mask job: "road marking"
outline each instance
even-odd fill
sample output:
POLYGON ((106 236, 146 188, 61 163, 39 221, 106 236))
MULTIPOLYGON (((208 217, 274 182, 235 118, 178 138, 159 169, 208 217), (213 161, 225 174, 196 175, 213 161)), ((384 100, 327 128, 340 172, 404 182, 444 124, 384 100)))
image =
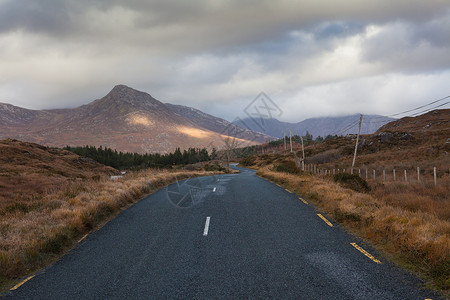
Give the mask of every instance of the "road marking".
POLYGON ((308 205, 308 202, 302 198, 300 196, 299 198, 304 204, 308 205))
POLYGON ((10 290, 12 291, 17 289, 25 283, 34 277, 36 276, 34 275, 32 275, 16 285, 12 288, 10 290))
POLYGON ((213 190, 214 193, 216 191, 216 187, 214 187, 213 190))
POLYGON ((383 263, 372 256, 372 255, 355 243, 349 243, 362 253, 373 261, 378 264, 382 264, 383 263))
POLYGON ((293 192, 287 189, 285 189, 286 191, 292 194, 293 192))
POLYGON ((203 236, 207 236, 208 234, 210 221, 210 217, 208 216, 206 219, 206 221, 204 229, 203 236))
POLYGON ((333 227, 333 224, 329 221, 322 215, 321 214, 317 214, 325 223, 331 227, 333 227))
POLYGON ((78 240, 78 244, 79 243, 85 239, 88 235, 89 234, 85 234, 82 238, 78 240))
POLYGON ((282 186, 276 183, 275 183, 278 187, 283 188, 282 186))

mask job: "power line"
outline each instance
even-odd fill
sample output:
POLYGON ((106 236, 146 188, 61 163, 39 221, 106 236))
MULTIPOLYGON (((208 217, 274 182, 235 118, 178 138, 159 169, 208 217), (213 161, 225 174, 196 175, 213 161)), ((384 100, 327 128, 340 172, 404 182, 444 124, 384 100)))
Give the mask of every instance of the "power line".
MULTIPOLYGON (((391 120, 381 120, 377 122, 373 121, 379 119, 384 119, 393 117, 397 116, 418 110, 424 108, 442 101, 446 99, 450 98, 450 94, 448 96, 435 100, 431 102, 412 109, 397 113, 385 116, 381 116, 370 118, 364 122, 363 123, 363 124, 378 123, 383 123, 385 122, 387 123, 391 120)), ((334 132, 336 133, 333 134, 341 134, 354 128, 358 122, 358 120, 354 121, 356 122, 353 122, 341 129, 334 132)), ((411 115, 412 116, 416 116, 420 114, 425 113, 446 105, 450 103, 450 101, 448 101, 444 103, 439 105, 419 112, 411 115)))
MULTIPOLYGON (((450 94, 449 96, 444 97, 431 102, 412 109, 397 113, 385 116, 370 117, 364 120, 362 124, 382 124, 384 125, 390 122, 389 118, 390 118, 418 110, 424 108, 442 101, 446 99, 450 98, 450 94), (385 120, 378 120, 383 119, 385 120)), ((360 120, 356 120, 335 131, 332 135, 339 135, 349 131, 358 125, 359 121, 360 120)), ((425 113, 446 105, 450 103, 450 101, 446 102, 438 105, 413 114, 410 116, 416 116, 420 114, 425 113)))
POLYGON ((434 110, 437 108, 444 106, 450 103, 450 101, 448 101, 444 103, 429 109, 422 111, 412 115, 413 116, 414 116, 424 113, 434 110))
MULTIPOLYGON (((436 100, 424 105, 418 107, 413 109, 398 113, 397 113, 390 115, 386 116, 388 117, 392 117, 400 115, 407 113, 412 112, 419 109, 423 108, 436 103, 444 100, 448 98, 450 98, 450 95, 443 98, 436 100)), ((444 103, 446 104, 450 103, 448 102, 444 103)))
POLYGON ((341 129, 336 131, 335 132, 336 135, 341 134, 347 131, 348 131, 354 127, 359 123, 359 120, 357 120, 353 122, 341 129))
MULTIPOLYGON (((434 104, 444 100, 450 98, 450 95, 447 96, 442 98, 441 98, 426 104, 420 106, 413 109, 411 109, 401 112, 396 113, 389 115, 383 116, 379 116, 372 119, 380 119, 388 117, 393 117, 397 116, 418 110, 423 108, 434 104)), ((435 107, 434 108, 430 108, 419 113, 416 113, 412 115, 411 116, 419 115, 418 114, 430 111, 439 107, 441 107, 449 103, 450 102, 447 102, 443 104, 435 107)), ((406 116, 408 115, 404 116, 402 117, 408 117, 406 116)))
POLYGON ((336 134, 338 134, 344 131, 345 131, 356 124, 355 121, 351 123, 346 125, 346 126, 342 128, 335 131, 336 134))

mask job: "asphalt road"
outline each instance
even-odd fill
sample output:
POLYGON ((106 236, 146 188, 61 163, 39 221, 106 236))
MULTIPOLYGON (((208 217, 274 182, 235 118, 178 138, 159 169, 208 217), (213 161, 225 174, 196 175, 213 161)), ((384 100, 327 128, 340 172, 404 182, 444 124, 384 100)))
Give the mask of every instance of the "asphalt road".
POLYGON ((6 293, 5 299, 88 299, 173 298, 206 299, 227 298, 364 299, 439 299, 436 295, 420 288, 421 282, 413 276, 393 266, 362 241, 347 233, 333 222, 331 227, 319 216, 313 207, 304 203, 296 196, 276 185, 256 176, 252 170, 240 169, 242 173, 189 179, 159 191, 132 206, 102 228, 88 236, 76 247, 55 264, 43 270, 16 290, 6 293), (357 247, 368 252, 367 257, 357 247))

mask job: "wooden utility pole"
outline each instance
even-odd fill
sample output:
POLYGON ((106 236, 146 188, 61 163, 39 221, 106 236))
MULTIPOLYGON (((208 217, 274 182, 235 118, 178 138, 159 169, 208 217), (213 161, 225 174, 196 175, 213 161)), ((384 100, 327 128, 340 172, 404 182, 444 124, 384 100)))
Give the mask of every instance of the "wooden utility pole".
POLYGON ((290 152, 292 153, 293 152, 292 141, 291 129, 289 129, 290 139, 290 152))
POLYGON ((303 156, 302 165, 302 169, 304 172, 305 168, 305 156, 304 145, 303 138, 301 135, 300 139, 301 137, 302 151, 303 156))
POLYGON ((363 115, 361 114, 360 116, 359 127, 356 141, 355 145, 355 149, 354 154, 352 165, 351 174, 353 174, 353 170, 356 160, 357 151, 358 147, 360 133, 362 121, 363 115))
POLYGON ((286 151, 287 150, 286 139, 285 129, 283 134, 284 146, 284 150, 286 151))

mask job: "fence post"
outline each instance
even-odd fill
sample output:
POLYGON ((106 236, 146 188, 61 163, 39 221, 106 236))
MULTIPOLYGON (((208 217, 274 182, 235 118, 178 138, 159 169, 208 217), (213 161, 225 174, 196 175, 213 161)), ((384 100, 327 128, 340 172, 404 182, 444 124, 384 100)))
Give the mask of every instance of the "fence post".
POLYGON ((397 170, 393 169, 393 176, 395 182, 396 180, 396 171, 397 170))
POLYGON ((434 168, 434 184, 436 187, 437 183, 437 170, 435 166, 434 168))
POLYGON ((373 178, 375 181, 376 177, 376 171, 374 168, 373 173, 373 178))
POLYGON ((383 181, 386 181, 386 173, 384 168, 383 171, 383 181))
POLYGON ((417 167, 417 181, 420 182, 420 167, 417 167))
POLYGON ((407 182, 407 173, 406 169, 404 170, 405 182, 407 182))
POLYGON ((358 172, 359 176, 361 176, 361 169, 359 167, 358 172))
POLYGON ((368 180, 368 168, 366 168, 366 180, 368 180))

